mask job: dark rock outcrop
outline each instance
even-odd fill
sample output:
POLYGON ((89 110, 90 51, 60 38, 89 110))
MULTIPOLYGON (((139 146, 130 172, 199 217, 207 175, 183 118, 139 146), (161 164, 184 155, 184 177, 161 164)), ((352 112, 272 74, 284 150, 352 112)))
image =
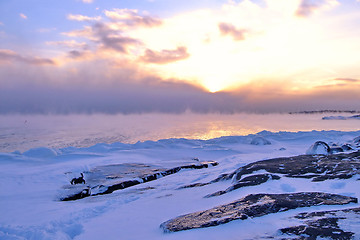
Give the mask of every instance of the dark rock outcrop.
POLYGON ((278 180, 281 178, 277 175, 271 174, 257 174, 253 175, 245 177, 230 187, 223 191, 219 191, 212 194, 210 194, 204 197, 209 197, 218 196, 243 187, 259 185, 268 181, 269 180, 278 180))
POLYGON ((225 190, 213 193, 206 196, 206 197, 217 196, 232 191, 241 187, 258 185, 266 182, 271 179, 276 180, 281 177, 298 178, 305 178, 312 179, 313 182, 317 182, 332 179, 348 179, 360 173, 360 151, 349 153, 343 153, 332 155, 303 155, 291 157, 277 158, 255 162, 244 166, 229 174, 223 174, 209 183, 196 183, 185 187, 196 187, 226 180, 232 180, 232 185, 225 190), (258 171, 265 171, 268 173, 251 175, 258 171))
POLYGON ((69 195, 63 198, 61 198, 61 201, 70 201, 80 199, 87 197, 91 195, 91 189, 89 188, 84 188, 86 189, 82 189, 80 192, 73 194, 69 195))
MULTIPOLYGON (((174 174, 184 169, 200 169, 218 165, 218 163, 214 161, 209 161, 205 162, 200 162, 188 165, 179 166, 169 169, 164 169, 160 168, 151 169, 149 165, 135 164, 141 167, 140 171, 138 171, 138 175, 134 174, 134 170, 129 169, 129 164, 110 165, 95 169, 94 171, 107 171, 111 173, 108 175, 104 175, 106 179, 116 180, 119 179, 119 181, 114 182, 106 184, 96 184, 90 185, 80 190, 80 192, 71 193, 64 197, 60 198, 61 201, 67 201, 81 199, 90 196, 109 194, 117 190, 123 189, 143 183, 159 179, 159 178, 174 174), (121 174, 117 173, 113 169, 121 169, 121 174), (120 180, 124 177, 122 176, 126 174, 127 180, 120 180), (123 165, 126 165, 125 172, 123 168, 122 170, 123 165), (129 177, 134 178, 129 180, 129 177)), ((133 168, 134 164, 130 164, 133 168)), ((87 175, 91 176, 91 172, 87 175)))
POLYGON ((304 224, 302 225, 292 227, 284 228, 280 230, 283 234, 291 235, 295 235, 301 237, 307 236, 304 238, 299 239, 317 239, 318 237, 325 238, 335 239, 340 240, 347 240, 354 239, 354 233, 350 231, 345 230, 340 227, 339 222, 342 222, 341 226, 351 226, 352 221, 359 222, 356 219, 360 218, 360 208, 351 208, 353 209, 338 210, 307 213, 301 213, 294 217, 298 219, 305 220, 304 224))
POLYGON ((160 227, 166 232, 174 232, 191 229, 209 227, 227 223, 234 220, 243 220, 249 218, 258 217, 273 213, 281 212, 302 207, 306 207, 324 205, 340 205, 357 202, 356 198, 333 194, 317 192, 300 192, 302 193, 284 194, 250 194, 243 198, 225 205, 218 206, 211 209, 188 214, 172 219, 161 224, 160 227))
POLYGON ((234 172, 227 174, 223 174, 211 181, 206 183, 196 183, 181 187, 181 189, 195 187, 199 187, 214 183, 221 181, 232 180, 231 186, 224 190, 208 195, 205 197, 218 196, 242 187, 259 185, 268 181, 280 179, 280 177, 299 178, 305 178, 310 179, 314 182, 324 181, 331 179, 348 179, 360 173, 360 151, 355 152, 325 155, 302 155, 298 156, 277 158, 259 161, 251 163, 239 168, 234 172), (265 171, 268 173, 260 174, 254 174, 259 171, 265 171))
POLYGON ((358 152, 335 154, 337 155, 303 155, 291 157, 277 158, 255 162, 244 166, 236 170, 236 171, 225 176, 221 176, 221 179, 228 180, 233 178, 238 181, 244 176, 262 170, 266 171, 273 174, 282 174, 287 177, 296 178, 305 178, 312 179, 312 181, 323 181, 329 179, 346 179, 360 173, 360 151, 356 151, 358 152))

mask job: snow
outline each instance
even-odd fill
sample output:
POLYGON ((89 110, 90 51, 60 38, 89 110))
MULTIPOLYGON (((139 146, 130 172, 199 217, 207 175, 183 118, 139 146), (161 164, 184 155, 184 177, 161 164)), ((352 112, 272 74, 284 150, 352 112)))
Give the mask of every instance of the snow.
MULTIPOLYGON (((159 227, 162 222, 184 214, 207 209, 233 201, 252 193, 286 193, 306 191, 322 191, 360 198, 360 190, 356 177, 345 180, 329 180, 322 182, 312 182, 308 179, 292 178, 282 178, 276 181, 269 181, 261 185, 242 188, 217 197, 204 198, 205 195, 225 189, 230 185, 231 181, 219 182, 201 187, 180 189, 180 187, 199 182, 205 183, 217 178, 220 174, 229 173, 250 162, 277 157, 284 157, 304 154, 314 142, 319 141, 339 143, 352 143, 353 139, 360 136, 360 131, 324 131, 278 132, 263 131, 259 133, 242 136, 228 136, 207 140, 185 139, 164 139, 157 141, 146 141, 134 143, 101 143, 85 148, 70 147, 57 149, 44 147, 31 149, 24 152, 0 153, 0 240, 19 239, 162 239, 261 239, 267 236, 281 237, 277 229, 296 225, 298 220, 289 218, 300 212, 339 209, 358 207, 358 203, 345 206, 318 206, 292 210, 251 219, 235 221, 220 226, 165 234, 159 227), (186 169, 174 174, 166 176, 154 181, 144 183, 105 195, 91 196, 80 200, 64 202, 59 200, 70 186, 69 182, 74 177, 79 177, 82 172, 86 175, 91 169, 105 165, 135 163, 167 168, 194 163, 196 157, 201 161, 217 161, 220 165, 202 169, 186 169), (250 144, 257 138, 258 145, 250 144)), ((353 225, 348 227, 360 235, 358 222, 354 218, 353 225)))

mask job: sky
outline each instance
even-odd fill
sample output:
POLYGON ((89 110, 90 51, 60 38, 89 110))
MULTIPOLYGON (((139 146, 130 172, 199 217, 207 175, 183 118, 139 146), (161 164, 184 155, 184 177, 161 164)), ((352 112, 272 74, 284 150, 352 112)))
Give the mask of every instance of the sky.
POLYGON ((0 0, 0 113, 121 113, 163 112, 178 113, 190 110, 201 113, 214 112, 229 113, 245 111, 250 112, 277 112, 330 109, 343 110, 360 110, 360 0, 199 0, 195 1, 153 0, 0 0))

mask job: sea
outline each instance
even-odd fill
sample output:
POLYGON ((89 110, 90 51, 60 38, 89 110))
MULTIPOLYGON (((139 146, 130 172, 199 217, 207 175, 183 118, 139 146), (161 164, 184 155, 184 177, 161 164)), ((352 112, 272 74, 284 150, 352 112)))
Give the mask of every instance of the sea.
POLYGON ((135 143, 139 141, 156 141, 160 139, 178 138, 197 139, 205 140, 225 136, 242 136, 257 133, 263 131, 279 132, 283 131, 294 132, 318 130, 355 131, 360 130, 360 118, 348 118, 354 115, 353 113, 333 113, 329 112, 313 113, 285 113, 257 114, 253 113, 219 114, 215 113, 205 114, 187 112, 180 114, 173 114, 155 113, 123 115, 125 114, 118 114, 111 115, 105 114, 31 115, 10 114, 6 115, 0 115, 0 152, 12 152, 16 151, 23 152, 31 148, 44 147, 52 148, 77 147, 88 147, 100 143, 112 143, 116 142, 129 143, 135 143), (325 116, 329 120, 323 120, 325 116))

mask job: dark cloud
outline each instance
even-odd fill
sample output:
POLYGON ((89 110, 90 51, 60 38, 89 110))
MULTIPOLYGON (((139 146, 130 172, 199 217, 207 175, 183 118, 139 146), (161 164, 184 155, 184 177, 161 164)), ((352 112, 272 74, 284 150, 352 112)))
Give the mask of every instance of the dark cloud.
POLYGON ((68 53, 68 57, 74 59, 80 59, 86 55, 86 53, 84 52, 79 51, 75 50, 70 51, 68 53))
POLYGON ((148 49, 146 50, 145 54, 141 59, 145 62, 150 63, 161 64, 165 64, 185 59, 189 57, 191 55, 187 52, 187 48, 183 46, 181 46, 174 50, 169 50, 155 51, 148 49))
POLYGON ((234 25, 227 23, 226 23, 223 22, 218 24, 219 29, 222 35, 226 36, 228 35, 232 36, 235 41, 238 41, 245 40, 245 36, 247 32, 247 30, 243 29, 237 29, 234 25))
POLYGON ((106 24, 98 22, 92 26, 93 33, 94 35, 102 45, 102 47, 109 49, 111 49, 124 53, 128 53, 128 47, 132 45, 137 45, 142 43, 138 40, 130 37, 124 36, 123 36, 121 31, 117 31, 109 28, 106 24))
POLYGON ((33 57, 29 57, 23 56, 13 51, 6 49, 0 49, 0 63, 4 62, 7 63, 15 61, 18 62, 34 65, 54 65, 55 63, 53 60, 46 58, 33 57))

